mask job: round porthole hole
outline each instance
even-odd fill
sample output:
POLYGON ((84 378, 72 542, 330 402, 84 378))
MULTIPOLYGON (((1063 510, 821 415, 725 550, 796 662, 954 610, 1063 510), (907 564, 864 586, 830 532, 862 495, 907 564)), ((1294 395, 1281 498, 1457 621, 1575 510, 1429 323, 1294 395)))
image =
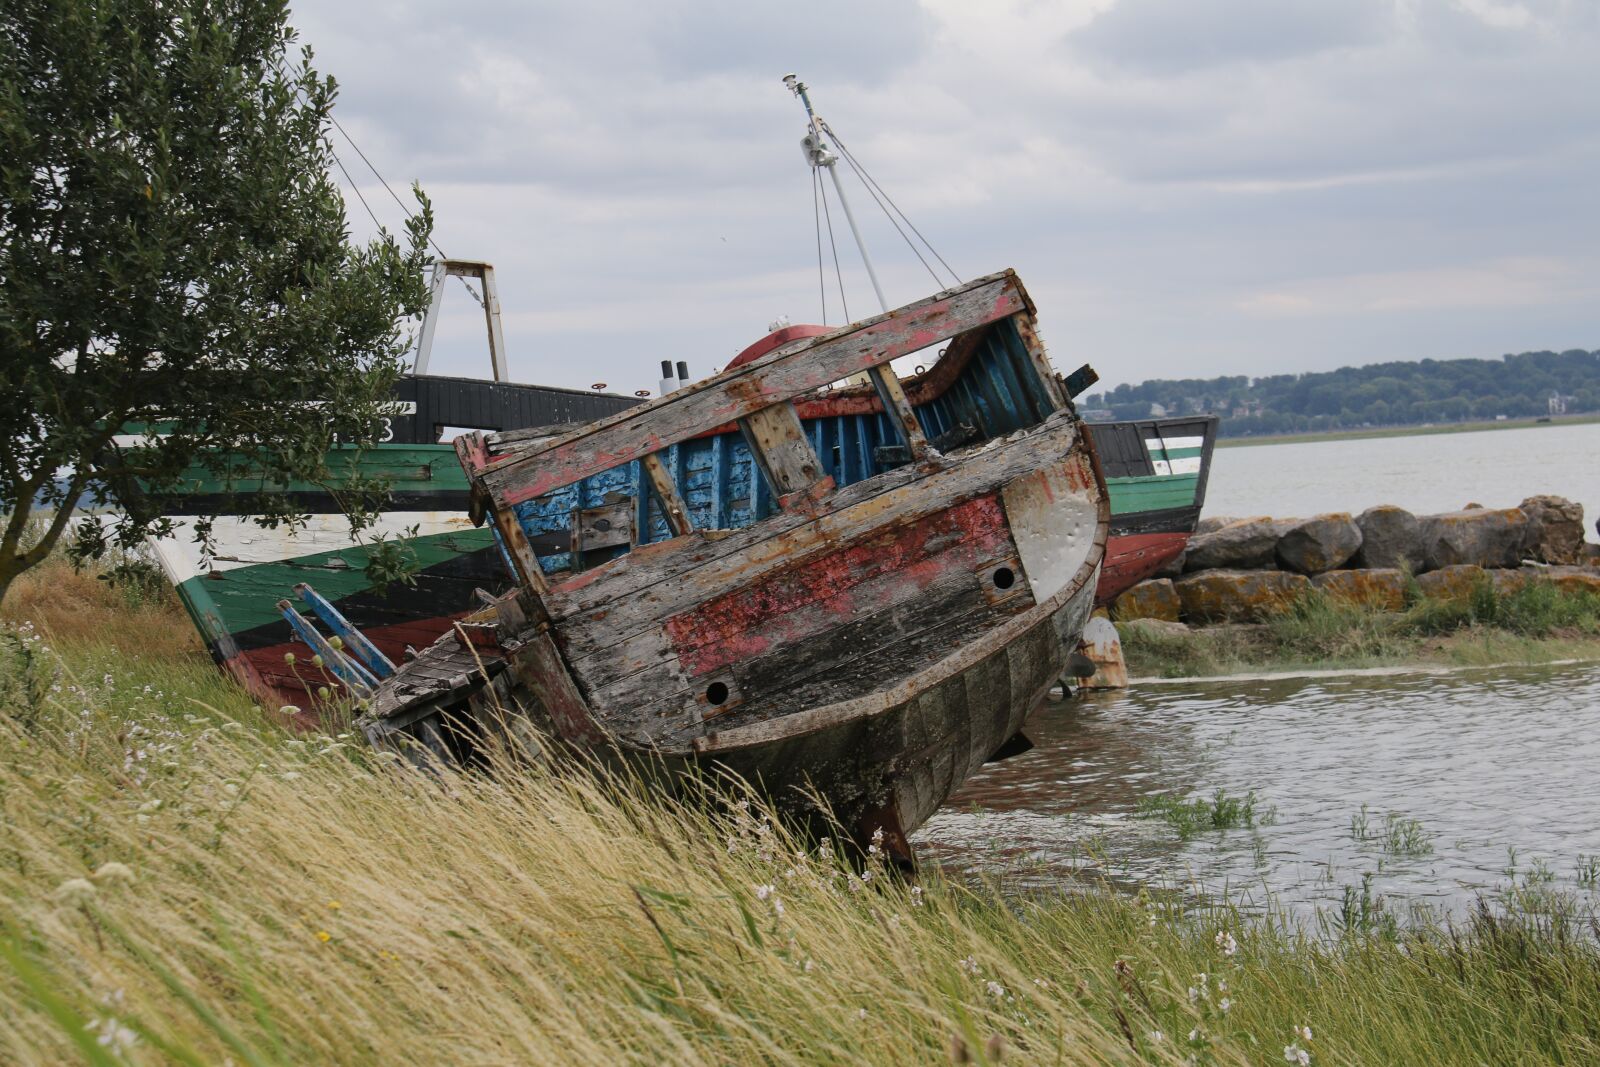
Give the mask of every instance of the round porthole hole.
POLYGON ((1014 585, 1016 578, 1014 571, 1009 567, 1003 566, 995 569, 992 575, 993 584, 997 589, 1004 590, 1010 589, 1014 585))
POLYGON ((709 685, 706 691, 707 702, 713 706, 720 706, 728 700, 730 694, 729 687, 725 683, 718 681, 709 685))

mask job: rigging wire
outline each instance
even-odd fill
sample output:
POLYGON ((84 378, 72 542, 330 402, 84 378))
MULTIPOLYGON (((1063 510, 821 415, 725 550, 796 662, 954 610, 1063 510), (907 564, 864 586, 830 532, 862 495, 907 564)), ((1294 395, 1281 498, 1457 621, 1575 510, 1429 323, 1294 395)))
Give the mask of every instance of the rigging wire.
POLYGON ((821 185, 819 181, 823 211, 826 222, 830 248, 832 252, 841 303, 846 324, 852 321, 849 315, 842 274, 838 259, 837 248, 831 223, 831 213, 829 209, 825 185, 821 185))
POLYGON ((856 163, 849 155, 843 155, 847 162, 875 201, 910 249, 928 272, 937 286, 944 287, 944 282, 929 264, 916 245, 907 235, 874 190, 871 184, 867 183, 856 163))
POLYGON ((904 222, 959 285, 960 277, 950 266, 879 184, 854 157, 832 127, 825 122, 820 123, 842 155, 862 179, 870 192, 875 189, 893 210, 904 222))
MULTIPOLYGON (((393 189, 353 138, 332 113, 330 108, 329 119, 332 124, 351 146, 406 216, 408 219, 414 219, 415 215, 393 189)), ((482 299, 466 278, 458 276, 460 281, 480 307, 484 305, 482 299)), ((449 258, 430 232, 429 242, 443 260, 449 258)))
POLYGON ((813 185, 814 227, 816 238, 819 281, 819 293, 821 301, 823 326, 827 324, 827 307, 821 239, 822 226, 818 195, 821 179, 816 167, 812 167, 813 185))
MULTIPOLYGON (((332 113, 331 105, 328 111, 328 119, 360 157, 409 220, 415 218, 414 214, 400 198, 353 138, 332 113)), ((329 140, 328 149, 336 164, 376 227, 382 231, 383 225, 371 208, 333 146, 329 140)), ((309 99, 278 63, 268 62, 277 74, 287 82, 301 99, 309 103, 309 99)), ((465 277, 457 276, 475 302, 481 307, 485 307, 483 299, 465 277)), ((429 242, 441 259, 450 259, 430 232, 429 242)))

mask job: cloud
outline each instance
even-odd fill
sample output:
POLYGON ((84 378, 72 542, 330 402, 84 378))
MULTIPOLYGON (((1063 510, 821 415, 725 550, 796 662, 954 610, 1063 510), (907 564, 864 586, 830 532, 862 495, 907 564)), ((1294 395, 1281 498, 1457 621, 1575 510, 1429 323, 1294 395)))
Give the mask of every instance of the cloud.
MULTIPOLYGON (((342 87, 338 116, 395 186, 419 178, 435 201, 442 247, 497 263, 514 377, 563 385, 649 386, 656 360, 686 358, 698 373, 722 363, 777 317, 820 319, 811 181, 797 149, 804 115, 778 79, 794 70, 855 154, 963 276, 1015 265, 1039 303, 1052 349, 1064 366, 1091 358, 1109 383, 1158 375, 1308 369, 1417 352, 1440 356, 1599 345, 1586 278, 1600 277, 1600 214, 1592 210, 1600 131, 1591 85, 1600 49, 1600 6, 1571 0, 1004 0, 810 4, 482 4, 460 7, 353 0, 297 12, 299 28, 342 87)), ((892 303, 925 296, 933 282, 858 184, 849 187, 892 303)), ((481 325, 462 293, 442 322, 434 367, 479 370, 481 325)), ((834 226, 852 315, 877 310, 838 214, 834 226)), ((363 193, 392 227, 399 211, 342 144, 363 193)), ((829 318, 841 315, 828 256, 829 318)), ((373 228, 350 197, 354 230, 373 228)))

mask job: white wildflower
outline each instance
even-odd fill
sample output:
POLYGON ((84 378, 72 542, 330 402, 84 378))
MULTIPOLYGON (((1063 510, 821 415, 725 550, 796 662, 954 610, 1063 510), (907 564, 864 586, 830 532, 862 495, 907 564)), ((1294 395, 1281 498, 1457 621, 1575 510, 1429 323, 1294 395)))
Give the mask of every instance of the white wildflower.
POLYGON ((755 892, 758 900, 765 901, 774 892, 774 885, 756 885, 755 892))
POLYGON ((1164 1033, 1158 1029, 1149 1032, 1148 1037, 1154 1043, 1161 1043, 1165 1038, 1164 1033))
POLYGON ((785 913, 785 907, 780 897, 772 897, 772 906, 775 914, 778 918, 782 918, 785 913))
POLYGON ((1311 1028, 1307 1025, 1296 1029, 1297 1035, 1306 1041, 1311 1041, 1313 1036, 1311 1028))
POLYGON ((1224 931, 1219 931, 1214 940, 1217 947, 1227 956, 1233 956, 1237 951, 1238 947, 1237 942, 1231 933, 1224 931))
POLYGON ((1287 1063, 1295 1064, 1299 1067, 1308 1067, 1311 1061, 1310 1053, 1296 1043, 1292 1043, 1284 1048, 1283 1058, 1287 1063))
POLYGON ((815 967, 815 961, 809 957, 805 959, 803 966, 803 971, 806 973, 811 973, 815 967))
POLYGON ((1197 1042, 1200 1038, 1200 1032, 1198 1028, 1195 1028, 1190 1031, 1188 1035, 1188 1040, 1191 1042, 1197 1042))
POLYGON ((911 906, 920 908, 923 904, 923 889, 919 886, 913 886, 911 889, 911 906))
POLYGON ((979 972, 979 967, 973 956, 970 955, 958 962, 962 970, 971 975, 977 975, 979 972))
POLYGON ((1232 1002, 1230 998, 1224 997, 1218 1003, 1218 1008, 1225 1014, 1231 1010, 1232 1002))
POLYGON ((122 1052, 130 1051, 139 1039, 137 1033, 113 1017, 107 1016, 90 1022, 83 1027, 86 1031, 96 1034, 96 1043, 101 1047, 122 1052))
POLYGON ((864 1021, 868 1015, 867 1008, 858 1008, 857 1015, 858 1020, 864 1021))
POLYGON ((999 983, 992 980, 986 981, 986 990, 992 997, 999 998, 1003 998, 1006 992, 1003 986, 999 983))

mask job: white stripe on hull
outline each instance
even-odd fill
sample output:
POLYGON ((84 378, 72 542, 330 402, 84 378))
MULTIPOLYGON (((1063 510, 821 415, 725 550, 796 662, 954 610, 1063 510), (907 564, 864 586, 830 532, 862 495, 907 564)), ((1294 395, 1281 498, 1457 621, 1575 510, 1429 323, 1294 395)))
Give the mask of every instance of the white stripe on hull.
POLYGON ((396 539, 410 536, 413 525, 417 536, 474 531, 471 520, 458 511, 383 512, 375 526, 363 530, 359 540, 351 536, 349 521, 343 514, 314 515, 308 524, 291 532, 286 528, 269 529, 260 527, 252 518, 243 516, 218 516, 212 525, 216 554, 207 566, 202 566, 200 546, 193 540, 193 519, 173 518, 173 535, 147 541, 173 584, 209 573, 358 547, 380 532, 396 539))
POLYGON ((1194 448, 1203 448, 1204 438, 1199 436, 1190 437, 1159 438, 1145 439, 1147 450, 1154 452, 1168 450, 1194 448))

